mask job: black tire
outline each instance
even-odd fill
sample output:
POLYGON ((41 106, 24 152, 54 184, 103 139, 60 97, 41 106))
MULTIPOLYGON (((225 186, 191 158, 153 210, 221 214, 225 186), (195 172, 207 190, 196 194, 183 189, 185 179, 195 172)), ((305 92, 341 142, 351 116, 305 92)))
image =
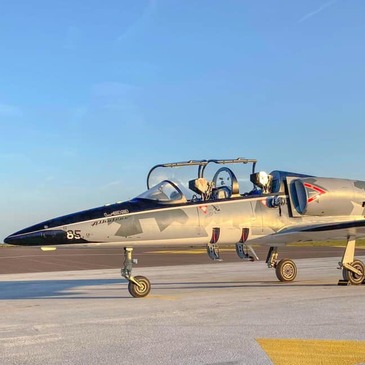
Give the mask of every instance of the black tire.
POLYGON ((292 260, 288 259, 283 259, 278 262, 278 263, 276 267, 276 275, 278 279, 282 282, 290 282, 294 280, 296 278, 297 274, 297 268, 295 264, 292 260))
POLYGON ((148 295, 151 289, 151 285, 149 280, 146 277, 142 276, 135 276, 134 278, 140 285, 141 283, 141 287, 130 281, 128 285, 128 289, 130 294, 134 297, 136 298, 140 298, 144 297, 148 295))
POLYGON ((351 263, 351 266, 360 271, 361 273, 360 275, 356 274, 349 270, 345 268, 343 268, 343 278, 348 281, 353 285, 359 285, 363 283, 365 279, 365 267, 364 263, 360 260, 355 260, 355 261, 351 263))

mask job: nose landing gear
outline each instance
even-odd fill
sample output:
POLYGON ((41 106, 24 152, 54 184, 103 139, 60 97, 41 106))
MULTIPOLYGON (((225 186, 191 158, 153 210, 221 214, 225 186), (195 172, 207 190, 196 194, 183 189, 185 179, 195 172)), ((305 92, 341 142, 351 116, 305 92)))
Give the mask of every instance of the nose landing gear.
POLYGON ((142 276, 132 276, 132 266, 137 263, 137 260, 132 258, 133 248, 129 248, 125 247, 124 250, 124 263, 121 272, 122 277, 123 277, 129 281, 128 290, 131 295, 136 298, 140 298, 145 297, 150 293, 151 287, 150 281, 146 277, 142 276))

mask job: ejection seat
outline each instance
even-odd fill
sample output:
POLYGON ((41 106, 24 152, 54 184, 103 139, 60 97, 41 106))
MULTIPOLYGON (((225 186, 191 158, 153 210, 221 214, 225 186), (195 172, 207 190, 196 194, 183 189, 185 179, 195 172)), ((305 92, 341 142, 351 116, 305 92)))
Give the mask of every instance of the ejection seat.
POLYGON ((212 191, 212 183, 207 181, 205 178, 197 178, 199 179, 190 180, 189 183, 189 189, 200 195, 202 200, 204 201, 209 199, 211 195, 212 191))
POLYGON ((226 199, 231 197, 232 193, 231 189, 229 187, 225 186, 221 186, 217 188, 215 188, 213 189, 212 194, 212 199, 215 200, 226 199))
POLYGON ((238 197, 240 196, 238 180, 232 170, 227 167, 221 167, 214 175, 212 181, 214 187, 212 191, 212 199, 226 199, 234 197, 238 197), (220 185, 222 184, 217 182, 221 180, 221 174, 229 176, 225 180, 230 182, 228 184, 220 185))

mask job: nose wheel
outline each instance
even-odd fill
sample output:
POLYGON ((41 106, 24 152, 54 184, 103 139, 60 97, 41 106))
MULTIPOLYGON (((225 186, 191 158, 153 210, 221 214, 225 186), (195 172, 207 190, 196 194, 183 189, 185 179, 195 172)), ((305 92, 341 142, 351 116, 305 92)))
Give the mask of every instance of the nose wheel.
POLYGON ((128 290, 131 295, 136 298, 139 298, 144 297, 148 295, 151 289, 151 285, 149 280, 146 277, 142 276, 135 276, 134 279, 135 282, 130 281, 128 285, 128 290))
POLYGON ((150 293, 151 287, 150 281, 146 277, 142 276, 132 276, 132 266, 137 263, 137 260, 132 258, 133 248, 124 248, 124 264, 121 270, 121 275, 129 281, 128 286, 128 290, 131 295, 136 298, 140 298, 145 297, 150 293))

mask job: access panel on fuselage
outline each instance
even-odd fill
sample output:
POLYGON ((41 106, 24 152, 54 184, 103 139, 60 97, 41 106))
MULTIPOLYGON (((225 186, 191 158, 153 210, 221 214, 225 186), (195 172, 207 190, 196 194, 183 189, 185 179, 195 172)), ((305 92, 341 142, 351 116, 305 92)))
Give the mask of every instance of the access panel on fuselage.
POLYGON ((231 244, 239 242, 241 238, 243 228, 256 229, 256 225, 259 224, 261 229, 261 222, 256 220, 255 214, 252 209, 252 205, 249 199, 233 199, 229 200, 212 202, 205 204, 199 205, 198 210, 201 229, 205 234, 208 239, 206 243, 210 243, 213 233, 213 229, 218 228, 219 230, 219 235, 218 244, 231 244))

